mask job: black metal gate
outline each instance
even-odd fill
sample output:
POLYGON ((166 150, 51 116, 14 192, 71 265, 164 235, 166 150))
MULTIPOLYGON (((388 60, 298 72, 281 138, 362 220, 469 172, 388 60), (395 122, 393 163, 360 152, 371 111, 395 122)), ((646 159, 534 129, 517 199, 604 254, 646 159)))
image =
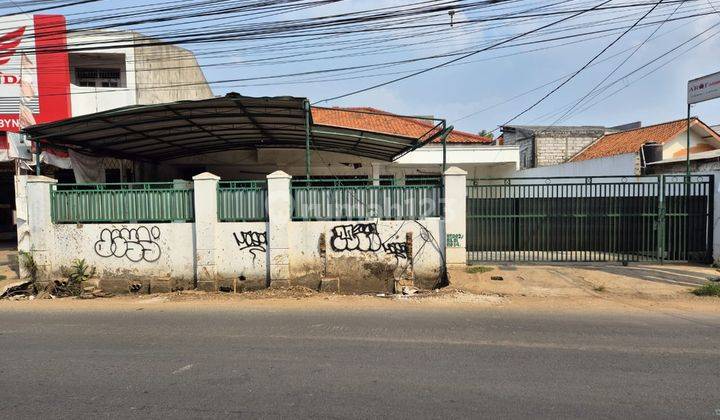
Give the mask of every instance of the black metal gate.
POLYGON ((692 176, 689 180, 683 175, 657 175, 659 176, 518 178, 468 180, 467 193, 467 249, 469 262, 497 261, 710 261, 712 256, 713 175, 692 176))

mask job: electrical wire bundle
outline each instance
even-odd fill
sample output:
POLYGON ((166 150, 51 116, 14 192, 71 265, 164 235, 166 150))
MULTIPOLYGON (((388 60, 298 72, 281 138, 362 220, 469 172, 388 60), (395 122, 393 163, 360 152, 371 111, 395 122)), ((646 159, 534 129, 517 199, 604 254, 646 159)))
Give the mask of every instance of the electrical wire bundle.
MULTIPOLYGON (((67 51, 77 53, 176 44, 192 50, 206 72, 211 75, 208 82, 218 94, 237 89, 262 91, 276 89, 302 93, 309 89, 331 93, 317 102, 332 104, 339 100, 451 67, 475 65, 479 63, 575 45, 597 45, 609 39, 574 71, 522 93, 512 93, 502 102, 486 106, 458 119, 464 120, 501 105, 520 100, 537 92, 542 94, 508 119, 508 124, 544 103, 552 95, 582 73, 587 73, 616 57, 623 59, 591 89, 569 104, 541 116, 558 124, 612 97, 612 88, 632 77, 637 81, 662 67, 649 67, 656 63, 668 63, 718 34, 713 25, 688 39, 683 39, 656 59, 625 73, 620 71, 638 51, 656 40, 675 36, 681 27, 719 13, 712 0, 525 0, 399 0, 396 5, 379 7, 373 2, 351 2, 340 0, 165 0, 118 7, 106 0, 44 1, 15 0, 0 2, 0 12, 6 21, 16 15, 54 11, 67 15, 67 31, 58 27, 56 34, 74 38, 67 51), (633 32, 650 31, 643 41, 628 46, 633 32), (110 39, 99 41, 93 35, 99 30, 116 31, 110 39), (139 44, 136 35, 128 29, 147 35, 139 44)), ((169 66, 134 71, 175 70, 195 65, 179 57, 169 66)), ((189 89, 198 83, 178 80, 155 89, 189 89)), ((64 72, 68 69, 43 69, 48 72, 64 72)), ((169 60, 166 52, 157 59, 169 60)), ((151 54, 143 60, 155 59, 151 54)))

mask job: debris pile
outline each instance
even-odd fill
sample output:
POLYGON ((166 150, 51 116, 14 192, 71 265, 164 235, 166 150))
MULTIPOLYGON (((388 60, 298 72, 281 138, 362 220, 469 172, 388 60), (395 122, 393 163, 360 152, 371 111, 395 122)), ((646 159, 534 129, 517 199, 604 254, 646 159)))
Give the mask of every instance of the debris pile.
POLYGON ((311 297, 318 294, 317 291, 304 286, 295 285, 279 288, 269 288, 252 291, 243 291, 242 296, 250 299, 261 298, 291 298, 298 299, 311 297))
POLYGON ((106 298, 114 296, 114 293, 106 292, 94 286, 87 286, 89 287, 84 287, 78 298, 83 299, 106 298))
POLYGON ((386 298, 395 298, 422 297, 426 295, 430 292, 429 291, 421 290, 411 286, 402 286, 399 292, 393 293, 379 293, 375 294, 375 297, 386 298))
POLYGON ((3 298, 13 300, 28 299, 29 297, 34 295, 34 288, 32 280, 16 280, 7 282, 0 287, 0 298, 3 298))
POLYGON ((71 282, 66 279, 55 280, 42 287, 38 288, 36 283, 29 279, 23 280, 12 281, 0 286, 0 298, 12 300, 53 299, 60 297, 77 297, 81 299, 88 299, 112 297, 112 293, 106 292, 95 286, 82 287, 75 282, 71 282))

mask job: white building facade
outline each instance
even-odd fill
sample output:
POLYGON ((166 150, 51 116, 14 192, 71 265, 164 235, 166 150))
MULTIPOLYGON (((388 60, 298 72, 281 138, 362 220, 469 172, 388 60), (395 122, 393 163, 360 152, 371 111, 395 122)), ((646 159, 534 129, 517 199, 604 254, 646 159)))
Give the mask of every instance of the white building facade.
MULTIPOLYGON (((160 44, 157 40, 130 31, 67 31, 65 17, 58 15, 16 15, 0 18, 0 47, 5 53, 0 60, 0 240, 14 235, 15 217, 14 213, 15 201, 13 175, 24 168, 28 172, 32 163, 32 147, 15 134, 23 127, 37 123, 47 123, 73 117, 132 105, 160 103, 179 100, 205 99, 212 97, 212 92, 192 53, 180 47, 160 44), (188 85, 182 89, 168 88, 180 80, 188 85), (21 119, 20 102, 23 97, 27 114, 21 119)), ((47 164, 45 173, 65 181, 74 179, 70 153, 63 147, 43 150, 41 161, 47 164)), ((132 176, 132 164, 118 159, 104 159, 96 163, 103 178, 114 181, 127 180, 132 176)))

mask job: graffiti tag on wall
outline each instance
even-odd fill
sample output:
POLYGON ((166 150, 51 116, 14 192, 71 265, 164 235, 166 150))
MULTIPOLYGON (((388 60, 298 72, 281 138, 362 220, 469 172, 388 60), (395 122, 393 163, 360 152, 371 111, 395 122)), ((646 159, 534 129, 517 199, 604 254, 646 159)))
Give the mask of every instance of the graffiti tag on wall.
POLYGON ((97 255, 106 258, 110 257, 125 258, 133 262, 141 262, 139 261, 152 262, 157 261, 161 255, 161 251, 160 247, 156 241, 160 236, 160 229, 156 226, 149 228, 142 226, 135 229, 102 229, 99 240, 95 243, 94 248, 97 255))
POLYGON ((460 234, 447 234, 446 237, 446 242, 448 247, 455 248, 461 247, 461 239, 462 239, 464 235, 460 234))
POLYGON ((392 255, 399 259, 408 259, 409 257, 408 252, 408 248, 407 243, 401 242, 394 242, 390 243, 384 244, 384 249, 387 254, 392 255))
POLYGON ((266 253, 267 238, 265 232, 246 231, 242 231, 238 233, 232 233, 240 250, 248 250, 253 256, 253 261, 257 256, 257 252, 266 253))
POLYGON ((333 228, 331 233, 330 244, 331 248, 336 252, 356 251, 367 252, 377 252, 382 250, 387 254, 392 255, 399 259, 408 259, 408 245, 404 242, 383 242, 378 232, 376 223, 357 223, 359 224, 340 225, 333 228))
POLYGON ((380 250, 383 245, 378 233, 376 223, 368 223, 366 224, 354 224, 337 226, 332 229, 332 233, 330 241, 331 248, 336 252, 351 251, 376 252, 380 250))

